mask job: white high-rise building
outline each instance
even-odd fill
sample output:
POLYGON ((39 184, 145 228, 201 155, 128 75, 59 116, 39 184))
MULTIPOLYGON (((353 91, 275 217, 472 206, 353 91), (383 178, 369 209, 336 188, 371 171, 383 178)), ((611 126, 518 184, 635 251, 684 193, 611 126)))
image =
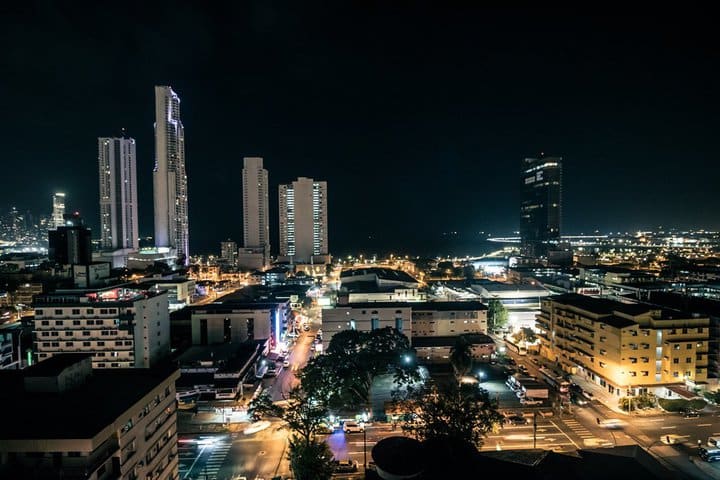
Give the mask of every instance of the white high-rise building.
POLYGON ((65 225, 64 217, 65 211, 65 193, 57 192, 53 194, 53 208, 51 226, 52 230, 65 225))
POLYGON ((189 257, 188 197, 185 161, 184 129, 180 117, 180 99, 170 86, 155 86, 156 121, 155 126, 155 166, 153 171, 155 244, 157 248, 166 247, 176 250, 178 256, 187 264, 189 257))
POLYGON ((148 368, 166 358, 170 353, 170 328, 168 290, 144 290, 114 286, 100 289, 58 290, 54 292, 35 296, 34 347, 38 361, 42 362, 60 353, 78 352, 92 354, 92 368, 148 368))
POLYGON ((279 204, 280 256, 290 260, 295 263, 326 263, 328 256, 327 182, 323 181, 316 181, 311 178, 301 177, 290 184, 279 185, 279 204))
POLYGON ((263 168, 263 157, 245 157, 242 173, 243 183, 243 223, 244 227, 243 248, 240 252, 238 259, 238 265, 253 268, 263 267, 269 264, 270 249, 269 232, 269 204, 268 181, 268 171, 263 168))
POLYGON ((110 250, 127 249, 138 250, 139 245, 136 168, 136 141, 131 138, 114 138, 100 137, 98 143, 101 244, 102 248, 110 250))

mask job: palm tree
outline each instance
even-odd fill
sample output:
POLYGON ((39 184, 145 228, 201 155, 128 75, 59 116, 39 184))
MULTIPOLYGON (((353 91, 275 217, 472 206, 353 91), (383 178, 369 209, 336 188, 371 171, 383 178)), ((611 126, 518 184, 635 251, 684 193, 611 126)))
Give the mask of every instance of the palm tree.
POLYGON ((450 361, 458 381, 465 375, 467 374, 472 366, 473 357, 472 352, 472 345, 463 334, 458 336, 454 345, 450 351, 450 361))

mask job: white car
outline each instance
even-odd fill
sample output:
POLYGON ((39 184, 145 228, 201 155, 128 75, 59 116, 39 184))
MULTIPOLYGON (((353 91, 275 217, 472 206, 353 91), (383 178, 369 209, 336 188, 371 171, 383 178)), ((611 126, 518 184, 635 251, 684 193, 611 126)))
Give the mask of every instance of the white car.
POLYGON ((360 433, 364 432, 364 424, 353 421, 347 421, 343 423, 343 431, 346 433, 360 433))
POLYGON ((254 434, 267 428, 272 424, 268 421, 259 421, 253 423, 245 429, 243 433, 246 435, 254 434))
POLYGON ((539 405, 543 403, 543 401, 539 399, 527 398, 520 398, 520 403, 527 406, 535 405, 539 405))

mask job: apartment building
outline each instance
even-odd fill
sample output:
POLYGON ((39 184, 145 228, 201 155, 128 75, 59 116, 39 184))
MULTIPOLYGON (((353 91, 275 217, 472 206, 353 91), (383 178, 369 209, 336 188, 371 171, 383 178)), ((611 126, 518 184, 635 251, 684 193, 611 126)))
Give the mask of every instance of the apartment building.
POLYGON ((536 321, 541 345, 539 354, 561 366, 565 371, 584 376, 606 389, 610 393, 619 397, 647 392, 662 393, 663 387, 678 385, 703 388, 707 385, 709 359, 710 317, 650 305, 629 303, 574 294, 566 294, 543 299, 536 321))
POLYGON ((178 479, 176 394, 175 382, 181 374, 175 365, 164 364, 150 369, 93 370, 91 354, 61 354, 21 371, 7 370, 0 371, 0 400, 8 412, 26 412, 26 414, 7 415, 0 430, 0 478, 16 478, 82 480, 161 480, 178 479))
POLYGON ((93 368, 146 368, 170 354, 170 337, 168 295, 166 290, 145 290, 117 286, 98 290, 61 290, 35 297, 34 346, 38 361, 42 362, 60 353, 92 353, 93 368))

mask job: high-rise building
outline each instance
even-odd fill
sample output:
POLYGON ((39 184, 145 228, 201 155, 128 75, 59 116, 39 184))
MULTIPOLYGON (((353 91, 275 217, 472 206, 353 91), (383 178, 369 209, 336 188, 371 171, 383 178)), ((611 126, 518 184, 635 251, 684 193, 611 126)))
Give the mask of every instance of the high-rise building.
POLYGON ((243 185, 243 223, 244 229, 243 244, 244 248, 239 259, 242 266, 255 267, 268 265, 270 253, 269 224, 269 204, 268 181, 268 171, 263 168, 263 157, 245 157, 242 173, 243 185), (256 258, 261 254, 262 258, 256 258))
POLYGON ((4 407, 16 412, 27 409, 32 415, 7 415, 0 430, 0 477, 7 479, 140 479, 169 480, 178 478, 177 413, 175 384, 180 376, 178 366, 169 363, 150 369, 92 370, 89 356, 79 353, 67 353, 20 371, 0 370, 0 401, 4 407))
POLYGON ((236 242, 229 240, 221 242, 221 253, 220 258, 226 263, 230 265, 234 265, 236 264, 238 248, 236 242))
POLYGON ((53 206, 52 221, 51 228, 57 228, 64 225, 65 203, 65 193, 57 192, 53 194, 53 206))
POLYGON ((50 260, 60 265, 87 265, 92 263, 92 249, 91 230, 84 225, 78 213, 72 214, 65 214, 63 224, 54 230, 48 231, 49 245, 48 255, 50 260))
POLYGON ((155 86, 156 121, 155 126, 155 164, 153 174, 155 245, 159 248, 163 247, 175 249, 179 258, 187 265, 189 257, 188 194, 188 185, 185 160, 184 129, 180 117, 180 99, 170 86, 155 86))
POLYGON ((136 168, 136 144, 133 138, 114 138, 100 137, 98 143, 101 247, 108 250, 129 249, 138 250, 139 245, 136 168))
POLYGON ((326 263, 328 258, 327 181, 316 181, 311 178, 301 177, 289 184, 279 185, 279 206, 280 256, 296 263, 326 263))
POLYGON ((36 296, 33 305, 35 309, 34 331, 35 349, 38 361, 42 362, 58 354, 70 352, 92 353, 93 368, 148 368, 166 358, 170 352, 170 332, 168 298, 168 290, 146 290, 114 286, 100 289, 82 290, 58 290, 54 292, 36 296))
POLYGON ((522 190, 520 224, 521 248, 523 255, 534 257, 543 257, 559 243, 560 239, 562 204, 562 158, 555 156, 545 156, 542 152, 538 158, 525 158, 522 163, 522 190))

